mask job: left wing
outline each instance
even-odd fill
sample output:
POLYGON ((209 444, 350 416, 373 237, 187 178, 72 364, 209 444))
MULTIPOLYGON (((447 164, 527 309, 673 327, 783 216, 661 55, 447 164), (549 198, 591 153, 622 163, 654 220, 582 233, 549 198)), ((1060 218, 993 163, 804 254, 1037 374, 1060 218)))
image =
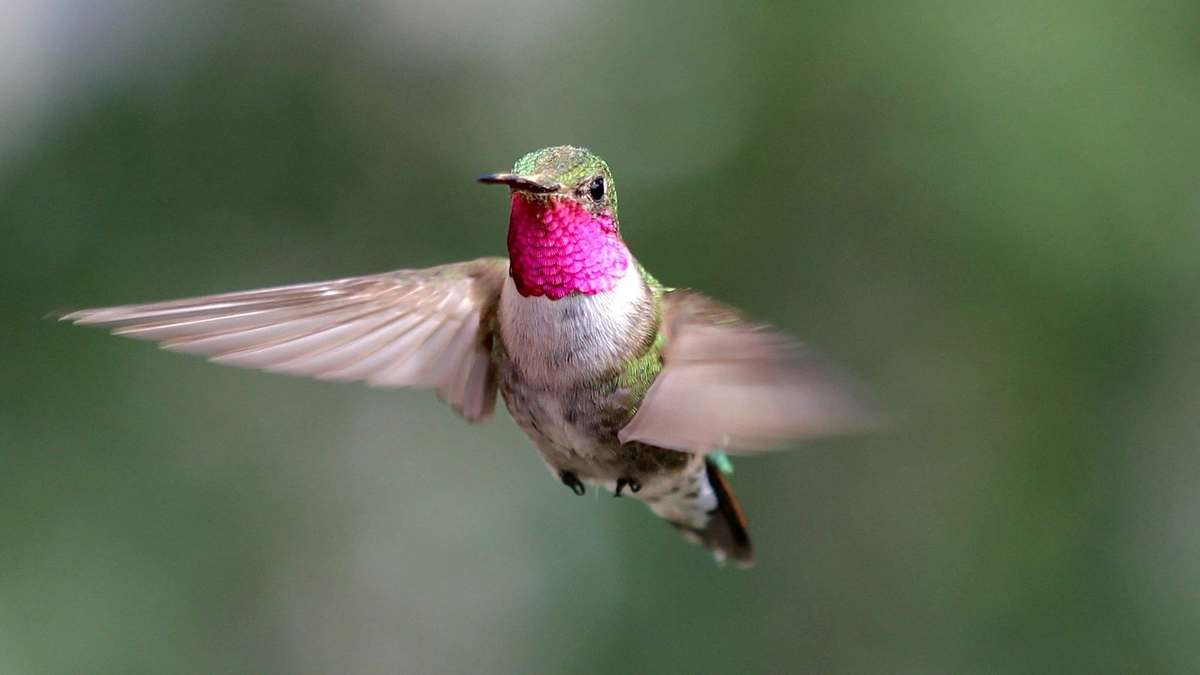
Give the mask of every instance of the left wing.
POLYGON ((747 321, 738 311, 693 291, 675 290, 663 294, 664 367, 650 387, 636 415, 618 434, 622 442, 637 441, 682 452, 703 453, 718 451, 738 453, 777 449, 794 438, 841 434, 872 426, 874 414, 846 379, 808 349, 764 324, 747 321))

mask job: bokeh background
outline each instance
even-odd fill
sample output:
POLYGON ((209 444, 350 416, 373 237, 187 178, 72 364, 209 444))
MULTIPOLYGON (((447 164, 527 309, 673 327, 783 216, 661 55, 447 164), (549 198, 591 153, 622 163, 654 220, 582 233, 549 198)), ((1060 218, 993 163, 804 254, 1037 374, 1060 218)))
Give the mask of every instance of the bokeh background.
POLYGON ((393 0, 360 3, 106 0, 8 0, 0 12, 0 672, 817 672, 871 673, 1200 672, 1200 5, 1187 1, 770 3, 393 0), (638 257, 668 284, 697 287, 801 335, 874 386, 896 419, 889 434, 803 443, 796 452, 739 460, 733 481, 751 518, 760 561, 752 572, 719 568, 630 500, 573 496, 553 479, 504 412, 482 427, 464 424, 425 391, 375 390, 225 368, 44 319, 54 309, 148 301, 435 264, 504 252, 506 195, 472 181, 541 146, 586 145, 606 157, 618 176, 625 236, 638 257))

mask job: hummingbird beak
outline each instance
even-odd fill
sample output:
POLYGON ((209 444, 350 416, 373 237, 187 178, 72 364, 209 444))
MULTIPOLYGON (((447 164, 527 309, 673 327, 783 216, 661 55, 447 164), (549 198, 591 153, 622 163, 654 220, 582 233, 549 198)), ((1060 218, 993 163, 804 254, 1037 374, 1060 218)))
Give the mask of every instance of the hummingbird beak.
POLYGON ((563 187, 560 183, 553 181, 546 181, 541 175, 533 175, 525 176, 509 173, 498 173, 479 176, 478 181, 482 183, 507 185, 512 189, 537 194, 548 194, 560 191, 563 187))

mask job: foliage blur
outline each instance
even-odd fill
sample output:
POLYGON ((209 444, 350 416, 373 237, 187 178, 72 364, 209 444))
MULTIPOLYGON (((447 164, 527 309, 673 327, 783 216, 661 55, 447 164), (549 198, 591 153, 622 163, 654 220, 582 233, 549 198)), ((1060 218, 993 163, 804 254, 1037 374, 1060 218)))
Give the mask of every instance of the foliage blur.
POLYGON ((106 0, 16 0, 0 5, 0 467, 0 672, 731 672, 964 673, 1200 671, 1200 191, 1200 5, 1190 2, 681 3, 401 0, 360 3, 106 0), (737 460, 733 482, 750 516, 761 562, 752 572, 718 568, 632 500, 574 497, 553 478, 504 412, 488 425, 467 426, 424 391, 378 390, 229 369, 44 319, 51 310, 155 300, 428 265, 503 252, 507 206, 503 191, 472 182, 540 146, 587 145, 617 172, 626 241, 667 284, 697 287, 799 334, 874 385, 896 420, 890 433, 804 443, 798 452, 737 460))

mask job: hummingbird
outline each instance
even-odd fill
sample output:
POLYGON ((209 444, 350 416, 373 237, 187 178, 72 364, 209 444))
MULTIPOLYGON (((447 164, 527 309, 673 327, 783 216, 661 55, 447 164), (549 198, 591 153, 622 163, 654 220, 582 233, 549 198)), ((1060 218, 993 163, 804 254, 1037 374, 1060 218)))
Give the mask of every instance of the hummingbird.
POLYGON ((696 291, 664 286, 633 257, 621 236, 616 186, 607 162, 586 149, 560 145, 531 152, 518 160, 511 171, 480 176, 479 182, 507 186, 511 198, 506 257, 490 257, 439 266, 162 302, 72 311, 59 319, 112 329, 112 333, 161 343, 162 348, 207 356, 216 363, 340 381, 363 381, 378 387, 428 387, 468 422, 490 419, 499 393, 516 424, 531 440, 556 479, 580 496, 588 485, 638 499, 686 537, 708 548, 719 562, 730 559, 747 568, 755 562, 745 516, 728 483, 726 455, 784 448, 795 439, 856 431, 871 423, 872 412, 848 380, 805 346, 782 333, 696 291))

